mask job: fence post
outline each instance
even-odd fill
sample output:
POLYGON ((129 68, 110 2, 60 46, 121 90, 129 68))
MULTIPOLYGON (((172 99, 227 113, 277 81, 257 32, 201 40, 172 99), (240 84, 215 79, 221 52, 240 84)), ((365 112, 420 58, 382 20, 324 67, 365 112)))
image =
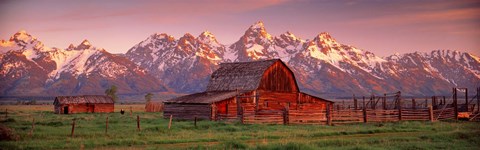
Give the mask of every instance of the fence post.
POLYGON ((72 124, 71 137, 73 138, 74 137, 75 123, 76 119, 74 118, 75 119, 71 119, 73 120, 72 124))
POLYGON ((400 122, 402 119, 402 103, 401 98, 398 98, 398 111, 399 115, 398 118, 400 122))
POLYGON ((383 109, 384 110, 386 110, 386 93, 384 93, 383 102, 382 100, 383 105, 382 103, 383 109))
POLYGON ((416 103, 414 98, 412 98, 412 109, 415 110, 416 108, 416 103))
POLYGON ((140 125, 140 118, 137 114, 137 128, 139 132, 141 130, 140 125))
POLYGON ((453 88, 453 94, 454 92, 453 96, 454 94, 453 99, 454 114, 455 121, 456 120, 458 120, 458 114, 457 99, 457 89, 455 88, 453 88))
POLYGON ((194 125, 196 129, 197 126, 197 117, 195 115, 194 120, 194 125))
POLYGON ((425 102, 425 107, 428 107, 428 99, 426 97, 425 102))
POLYGON ((367 107, 366 106, 365 100, 365 96, 363 96, 363 108, 367 107))
POLYGON ((32 121, 32 126, 31 130, 29 134, 30 138, 32 136, 35 128, 35 118, 33 118, 32 121))
POLYGON ((168 125, 168 129, 172 128, 171 127, 172 119, 172 115, 170 115, 170 120, 168 125))
POLYGON ((357 110, 358 109, 357 104, 357 100, 355 96, 356 95, 353 95, 354 105, 354 109, 357 110))
POLYGON ((107 115, 106 120, 106 125, 105 134, 109 133, 108 132, 108 123, 109 117, 107 115))
POLYGON ((284 124, 287 125, 289 124, 289 107, 288 105, 285 109, 284 114, 284 124))
POLYGON ((480 87, 478 87, 477 90, 477 113, 480 113, 480 87))
POLYGON ((434 122, 433 111, 433 107, 432 106, 428 106, 429 116, 430 121, 433 122, 434 122))
POLYGON ((367 115, 366 108, 363 108, 363 117, 364 123, 367 123, 367 115))
POLYGON ((130 116, 132 116, 133 111, 131 105, 130 108, 130 116))
POLYGON ((326 104, 326 113, 327 125, 332 125, 332 117, 331 112, 332 114, 331 109, 330 105, 332 104, 326 104))

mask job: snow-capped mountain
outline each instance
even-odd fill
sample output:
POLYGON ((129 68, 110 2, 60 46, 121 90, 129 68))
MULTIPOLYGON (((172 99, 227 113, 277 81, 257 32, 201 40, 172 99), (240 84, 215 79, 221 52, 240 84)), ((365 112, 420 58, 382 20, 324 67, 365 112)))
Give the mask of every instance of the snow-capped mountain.
POLYGON ((164 91, 167 89, 159 81, 125 57, 112 54, 103 49, 92 46, 87 39, 75 47, 72 43, 67 49, 53 48, 45 47, 39 40, 24 31, 20 31, 12 36, 8 41, 2 40, 0 44, 0 81, 2 84, 0 91, 1 95, 20 96, 46 96, 78 94, 103 94, 103 91, 112 85, 116 85, 119 89, 119 94, 124 94, 157 91, 164 91))
POLYGON ((402 91, 404 95, 429 96, 436 94, 448 95, 453 87, 463 87, 474 88, 480 85, 480 62, 478 57, 468 53, 446 50, 439 50, 428 53, 412 53, 400 55, 394 55, 383 58, 372 53, 352 46, 339 43, 328 33, 324 32, 319 34, 310 40, 304 40, 287 31, 279 36, 273 36, 267 32, 263 22, 257 22, 248 28, 238 41, 230 45, 223 45, 217 42, 212 33, 203 33, 196 38, 188 34, 177 40, 166 34, 155 34, 131 48, 125 55, 131 60, 155 75, 159 79, 163 80, 169 86, 178 92, 193 92, 202 91, 207 83, 210 73, 222 62, 250 61, 254 60, 279 58, 286 62, 294 72, 302 90, 322 95, 343 96, 349 96, 353 94, 363 95, 387 93, 402 91), (209 35, 211 38, 200 38, 209 35))
POLYGON ((203 90, 206 87, 210 74, 215 70, 218 63, 222 61, 223 56, 225 53, 225 46, 219 43, 218 42, 213 34, 207 31, 206 31, 195 37, 188 33, 178 39, 164 33, 160 34, 154 34, 150 36, 145 40, 132 47, 126 54, 127 57, 141 67, 146 69, 153 75, 164 82, 169 87, 178 92, 194 92, 203 90))
POLYGON ((270 35, 262 22, 257 22, 249 27, 236 43, 229 45, 220 44, 212 33, 206 31, 197 36, 187 33, 178 39, 165 33, 151 35, 128 50, 126 54, 115 55, 94 46, 87 39, 77 45, 71 44, 65 49, 45 47, 39 40, 24 31, 17 32, 8 40, 0 40, 0 95, 20 95, 24 96, 82 94, 100 94, 111 85, 117 85, 121 93, 141 93, 153 91, 164 91, 168 89, 181 93, 189 93, 203 91, 206 86, 212 72, 217 68, 219 63, 279 58, 286 62, 295 74, 301 90, 322 96, 342 96, 378 94, 402 91, 402 95, 422 96, 443 95, 451 94, 451 87, 459 87, 474 88, 480 86, 480 58, 472 54, 449 50, 437 50, 427 53, 418 53, 396 54, 386 57, 380 57, 368 51, 340 43, 328 33, 323 32, 309 40, 305 40, 288 31, 277 36, 270 35))

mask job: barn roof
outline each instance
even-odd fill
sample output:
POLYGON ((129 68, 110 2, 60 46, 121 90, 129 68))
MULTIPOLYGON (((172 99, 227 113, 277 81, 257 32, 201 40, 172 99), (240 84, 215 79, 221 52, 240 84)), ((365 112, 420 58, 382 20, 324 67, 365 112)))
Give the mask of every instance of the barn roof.
POLYGON ((239 89, 240 90, 253 90, 257 89, 260 83, 262 76, 266 70, 276 62, 279 61, 281 62, 280 59, 273 59, 271 60, 266 60, 247 62, 225 63, 220 64, 220 68, 215 71, 212 74, 206 91, 231 91, 239 89))
POLYGON ((216 91, 214 92, 204 92, 187 95, 179 97, 165 101, 165 103, 192 103, 203 104, 207 104, 215 102, 224 100, 230 98, 231 98, 237 95, 237 91, 216 91))
POLYGON ((92 104, 99 104, 114 103, 113 99, 110 97, 102 95, 84 95, 82 96, 58 96, 55 98, 54 105, 61 104, 84 104, 88 103, 92 104))

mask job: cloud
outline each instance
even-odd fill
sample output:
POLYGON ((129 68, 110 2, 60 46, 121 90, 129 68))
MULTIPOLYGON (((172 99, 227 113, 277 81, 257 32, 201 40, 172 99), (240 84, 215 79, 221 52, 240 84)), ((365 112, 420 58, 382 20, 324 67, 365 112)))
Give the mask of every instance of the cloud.
POLYGON ((460 21, 477 21, 480 17, 480 8, 467 8, 463 9, 457 9, 441 11, 416 12, 397 15, 392 15, 382 16, 374 18, 362 20, 353 23, 363 24, 384 25, 402 25, 432 23, 440 23, 460 21))

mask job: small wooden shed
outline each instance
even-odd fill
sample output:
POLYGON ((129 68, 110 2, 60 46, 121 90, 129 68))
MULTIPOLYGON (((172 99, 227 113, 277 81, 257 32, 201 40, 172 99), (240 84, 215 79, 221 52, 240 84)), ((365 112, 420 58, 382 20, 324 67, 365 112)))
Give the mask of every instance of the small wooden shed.
POLYGON ((83 96, 60 96, 56 97, 53 104, 54 104, 54 110, 56 114, 63 114, 84 113, 107 113, 114 112, 114 102, 112 98, 107 96, 101 95, 85 95, 83 96))
POLYGON ((285 118, 285 112, 289 110, 325 110, 327 105, 331 106, 333 102, 317 97, 300 92, 296 80, 292 71, 279 59, 267 60, 248 62, 224 63, 220 64, 220 68, 213 72, 205 92, 197 93, 168 100, 164 102, 164 117, 169 117, 171 114, 174 118, 181 119, 187 119, 189 120, 194 118, 215 120, 232 119, 241 119, 248 114, 254 114, 258 116, 260 114, 270 115, 283 113, 285 118))

